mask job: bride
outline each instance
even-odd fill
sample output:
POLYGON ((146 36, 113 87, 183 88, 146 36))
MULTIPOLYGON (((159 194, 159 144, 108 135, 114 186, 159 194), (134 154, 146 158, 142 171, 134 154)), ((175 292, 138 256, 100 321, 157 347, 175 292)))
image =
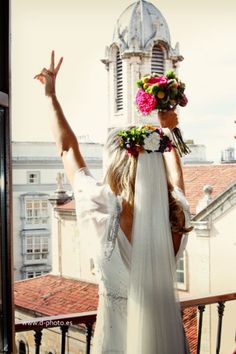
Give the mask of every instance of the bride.
MULTIPOLYGON (((99 302, 93 346, 93 354, 179 354, 190 353, 183 328, 179 305, 174 288, 175 276, 175 255, 180 253, 184 246, 189 225, 188 204, 184 196, 184 186, 180 160, 166 129, 148 126, 140 127, 129 127, 111 130, 105 148, 106 175, 103 183, 97 182, 90 173, 80 152, 78 142, 65 117, 56 95, 55 83, 58 72, 62 63, 62 57, 56 67, 54 63, 54 52, 52 52, 49 70, 45 68, 35 77, 44 84, 46 96, 49 100, 53 111, 52 120, 54 137, 67 174, 74 191, 81 246, 82 250, 93 256, 99 287, 99 302)), ((158 114, 162 127, 174 128, 178 123, 175 111, 158 114)))

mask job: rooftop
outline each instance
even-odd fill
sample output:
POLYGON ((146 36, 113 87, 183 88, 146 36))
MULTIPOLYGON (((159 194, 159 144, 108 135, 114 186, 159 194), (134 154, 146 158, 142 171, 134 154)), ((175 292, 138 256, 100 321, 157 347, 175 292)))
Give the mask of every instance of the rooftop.
MULTIPOLYGON (((196 207, 201 198, 204 196, 203 189, 204 185, 211 185, 213 188, 212 197, 214 199, 230 186, 231 184, 236 183, 236 164, 220 164, 218 165, 185 165, 183 166, 185 185, 186 191, 186 195, 190 205, 190 210, 192 214, 196 214, 196 207)), ((64 210, 69 211, 75 209, 75 203, 76 202, 72 201, 68 203, 61 206, 57 207, 58 210, 64 210)))
POLYGON ((17 281, 14 284, 14 294, 16 307, 26 309, 41 315, 50 316, 61 314, 75 313, 91 311, 97 310, 98 300, 98 285, 70 278, 49 274, 35 277, 35 278, 17 281))
POLYGON ((236 182, 236 164, 224 164, 220 165, 186 165, 183 167, 185 184, 186 190, 186 195, 190 205, 190 209, 192 214, 196 214, 196 207, 199 201, 203 196, 203 187, 206 185, 211 185, 213 188, 212 197, 214 199, 232 184, 236 182))

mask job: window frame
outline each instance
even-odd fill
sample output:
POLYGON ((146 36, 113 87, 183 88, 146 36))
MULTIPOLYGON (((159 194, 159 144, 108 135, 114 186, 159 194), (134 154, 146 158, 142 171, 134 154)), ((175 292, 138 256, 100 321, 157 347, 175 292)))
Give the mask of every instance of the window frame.
POLYGON ((45 262, 49 259, 42 256, 48 256, 49 252, 49 237, 46 235, 41 235, 37 234, 39 235, 29 235, 25 236, 25 241, 24 252, 25 262, 23 263, 28 263, 44 261, 45 262), (32 242, 32 252, 28 252, 28 250, 30 250, 28 243, 31 238, 32 242), (36 244, 39 243, 39 252, 37 251, 36 244), (45 250, 44 248, 46 243, 47 245, 47 249, 45 250), (27 258, 27 256, 32 256, 32 259, 27 258), (39 258, 35 257, 39 255, 39 258))
POLYGON ((35 185, 40 184, 40 171, 27 171, 27 184, 30 185, 35 185), (30 175, 33 174, 31 175, 35 174, 36 176, 36 180, 35 180, 32 182, 30 182, 30 177, 31 179, 30 175))
POLYGON ((42 269, 43 270, 32 269, 34 270, 30 269, 32 270, 25 270, 25 274, 24 279, 30 279, 40 276, 47 274, 48 274, 49 271, 46 271, 42 269), (32 273, 32 276, 29 277, 29 275, 28 277, 29 273, 32 273), (37 275, 36 275, 37 273, 41 273, 37 275))
POLYGON ((152 48, 152 52, 150 66, 150 70, 153 74, 153 72, 157 73, 161 75, 165 73, 166 67, 166 50, 165 46, 160 43, 161 42, 155 42, 152 48), (155 48, 160 49, 161 53, 162 51, 162 57, 163 55, 161 66, 162 64, 162 70, 157 70, 153 69, 153 53, 155 48))
POLYGON ((22 228, 26 230, 43 229, 48 229, 48 222, 50 217, 49 200, 48 202, 49 195, 45 194, 33 193, 29 193, 20 195, 21 205, 21 212, 22 228), (30 206, 31 203, 31 208, 30 206))
POLYGON ((177 289, 181 291, 188 291, 189 284, 188 283, 188 257, 186 249, 183 253, 183 254, 179 259, 176 264, 176 277, 177 289), (177 278, 178 278, 178 273, 182 273, 184 278, 184 280, 183 282, 179 282, 177 278), (178 268, 178 262, 179 264, 181 260, 183 263, 183 269, 178 268))
POLYGON ((122 112, 124 108, 124 97, 123 82, 124 78, 123 71, 123 62, 120 51, 119 47, 116 47, 115 54, 115 100, 115 112, 118 113, 122 112), (121 86, 118 85, 122 82, 121 86))

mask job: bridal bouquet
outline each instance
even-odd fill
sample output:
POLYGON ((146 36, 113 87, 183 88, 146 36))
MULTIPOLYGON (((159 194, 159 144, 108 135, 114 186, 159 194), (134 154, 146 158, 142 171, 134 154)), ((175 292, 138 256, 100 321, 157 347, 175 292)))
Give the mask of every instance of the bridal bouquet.
MULTIPOLYGON (((184 92, 185 90, 185 84, 179 80, 174 71, 170 70, 165 73, 165 75, 161 75, 154 73, 150 75, 147 75, 137 81, 137 85, 139 88, 136 95, 136 102, 138 109, 142 114, 146 115, 150 114, 153 110, 166 111, 174 109, 179 105, 183 107, 189 102, 184 92)), ((174 128, 173 133, 174 141, 176 145, 181 156, 190 152, 189 148, 184 142, 179 128, 174 128)))

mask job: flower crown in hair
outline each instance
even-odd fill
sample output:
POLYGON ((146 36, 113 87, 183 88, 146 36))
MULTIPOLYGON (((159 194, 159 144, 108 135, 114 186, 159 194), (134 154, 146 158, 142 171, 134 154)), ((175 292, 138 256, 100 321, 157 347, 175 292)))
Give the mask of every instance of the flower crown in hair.
POLYGON ((173 147, 171 139, 164 133, 162 129, 152 126, 145 126, 141 127, 132 127, 128 129, 119 131, 118 135, 119 139, 119 144, 120 148, 125 149, 129 155, 137 157, 140 152, 148 151, 148 153, 155 152, 162 152, 170 151, 173 147))
POLYGON ((182 106, 186 106, 188 101, 186 95, 184 94, 185 88, 185 84, 180 81, 173 70, 169 70, 164 75, 160 75, 156 73, 149 74, 143 77, 137 81, 137 85, 139 89, 136 95, 136 102, 138 109, 142 114, 147 115, 151 113, 155 109, 163 111, 173 109, 178 105, 182 106))

